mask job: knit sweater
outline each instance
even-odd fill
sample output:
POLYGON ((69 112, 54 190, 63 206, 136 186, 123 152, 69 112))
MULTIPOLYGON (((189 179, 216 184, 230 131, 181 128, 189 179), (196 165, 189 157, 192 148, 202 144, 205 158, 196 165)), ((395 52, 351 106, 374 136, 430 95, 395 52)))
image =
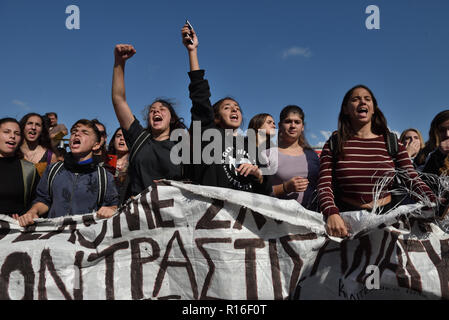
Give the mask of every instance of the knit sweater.
MULTIPOLYGON (((329 147, 329 142, 326 143, 321 154, 320 161, 320 174, 318 184, 318 194, 321 212, 325 215, 339 214, 339 210, 335 203, 336 201, 333 186, 337 189, 341 198, 350 198, 363 203, 369 203, 373 201, 373 189, 378 181, 386 176, 393 177, 395 172, 395 168, 406 170, 409 177, 412 182, 411 186, 414 191, 422 195, 427 195, 433 202, 436 198, 430 189, 418 176, 412 164, 405 147, 400 143, 398 152, 395 161, 388 153, 385 141, 383 135, 375 138, 365 139, 353 137, 344 143, 344 152, 335 163, 335 172, 333 172, 334 166, 334 161, 332 152, 329 147)), ((382 198, 390 195, 390 190, 394 180, 392 178, 390 184, 386 186, 380 196, 382 198)))

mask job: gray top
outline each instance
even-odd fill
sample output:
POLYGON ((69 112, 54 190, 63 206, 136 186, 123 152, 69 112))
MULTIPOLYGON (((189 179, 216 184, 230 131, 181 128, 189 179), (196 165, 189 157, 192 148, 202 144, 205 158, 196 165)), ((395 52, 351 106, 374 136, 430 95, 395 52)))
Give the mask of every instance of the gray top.
POLYGON ((318 180, 320 164, 318 155, 312 150, 304 149, 304 154, 297 156, 291 156, 278 151, 278 147, 265 150, 264 152, 268 162, 268 166, 274 174, 270 178, 272 186, 281 184, 296 176, 305 177, 309 180, 309 185, 305 192, 292 192, 280 198, 287 199, 295 199, 303 206, 308 209, 313 209, 315 197, 315 192, 318 180))

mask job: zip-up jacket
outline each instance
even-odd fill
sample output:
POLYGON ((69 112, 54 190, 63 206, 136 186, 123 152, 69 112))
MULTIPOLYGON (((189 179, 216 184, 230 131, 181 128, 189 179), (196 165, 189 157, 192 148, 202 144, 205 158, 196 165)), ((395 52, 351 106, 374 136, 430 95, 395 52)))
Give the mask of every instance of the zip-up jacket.
POLYGON ((38 185, 36 192, 37 196, 33 203, 39 202, 43 203, 49 207, 48 218, 52 218, 70 215, 74 215, 90 213, 97 210, 103 206, 111 206, 118 205, 119 201, 118 193, 111 173, 107 172, 107 176, 106 191, 103 203, 97 206, 97 201, 99 190, 99 184, 97 170, 97 163, 93 162, 86 164, 77 164, 73 159, 69 153, 65 158, 64 164, 54 177, 51 190, 51 195, 49 194, 48 181, 48 176, 51 169, 55 164, 47 168, 38 185))

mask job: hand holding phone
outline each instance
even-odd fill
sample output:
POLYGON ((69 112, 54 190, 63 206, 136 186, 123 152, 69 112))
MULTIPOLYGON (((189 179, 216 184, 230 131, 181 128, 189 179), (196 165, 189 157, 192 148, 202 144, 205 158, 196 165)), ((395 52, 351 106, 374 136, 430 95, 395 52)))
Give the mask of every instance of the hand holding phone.
POLYGON ((189 39, 190 44, 191 44, 195 43, 193 41, 193 37, 192 30, 193 28, 189 21, 186 18, 186 23, 188 27, 188 28, 190 31, 190 33, 188 33, 189 39))

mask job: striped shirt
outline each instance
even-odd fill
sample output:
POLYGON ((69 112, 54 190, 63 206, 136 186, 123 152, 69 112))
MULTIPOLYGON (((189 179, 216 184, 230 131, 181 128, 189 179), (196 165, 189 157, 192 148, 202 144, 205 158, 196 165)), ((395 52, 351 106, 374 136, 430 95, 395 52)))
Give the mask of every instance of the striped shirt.
MULTIPOLYGON (((388 153, 384 136, 380 136, 375 138, 365 139, 353 137, 344 143, 344 154, 335 164, 335 172, 333 176, 333 169, 334 165, 332 152, 329 148, 329 142, 326 143, 321 154, 320 161, 320 174, 318 184, 318 195, 321 212, 325 215, 339 214, 339 210, 335 203, 333 188, 333 179, 336 179, 335 185, 339 192, 339 197, 350 198, 362 203, 369 203, 373 201, 373 191, 375 186, 378 181, 386 176, 393 177, 395 172, 395 163, 392 158, 388 153)), ((436 198, 430 189, 419 177, 415 170, 404 146, 399 142, 399 148, 396 158, 396 164, 399 169, 405 170, 412 181, 412 190, 428 197, 432 200, 436 198)), ((380 196, 380 198, 388 196, 393 182, 392 178, 390 184, 386 186, 380 196)))

